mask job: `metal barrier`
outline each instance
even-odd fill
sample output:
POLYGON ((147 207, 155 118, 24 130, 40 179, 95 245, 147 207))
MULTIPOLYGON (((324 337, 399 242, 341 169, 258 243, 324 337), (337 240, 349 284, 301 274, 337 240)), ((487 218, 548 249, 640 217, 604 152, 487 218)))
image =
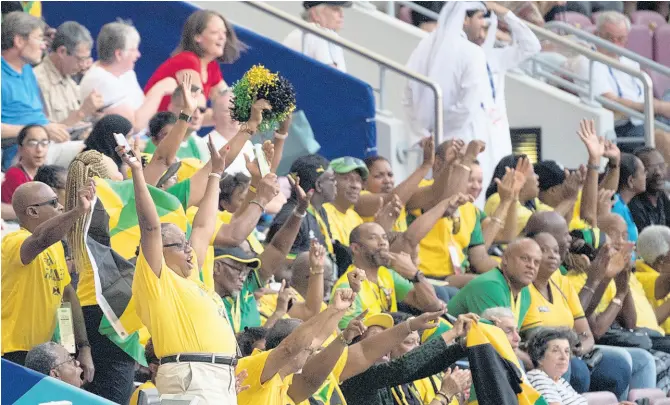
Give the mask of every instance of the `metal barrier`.
POLYGON ((396 73, 409 79, 418 81, 430 87, 434 93, 435 101, 435 117, 434 126, 435 130, 434 135, 436 143, 443 132, 444 125, 443 120, 443 100, 441 87, 435 82, 423 75, 413 72, 402 65, 373 52, 354 43, 331 33, 314 27, 305 21, 276 8, 270 6, 264 2, 248 1, 243 2, 248 5, 298 28, 305 32, 319 37, 336 44, 369 60, 375 62, 379 65, 379 72, 380 82, 379 89, 375 89, 380 96, 380 103, 379 108, 383 110, 384 83, 385 73, 387 69, 396 73))

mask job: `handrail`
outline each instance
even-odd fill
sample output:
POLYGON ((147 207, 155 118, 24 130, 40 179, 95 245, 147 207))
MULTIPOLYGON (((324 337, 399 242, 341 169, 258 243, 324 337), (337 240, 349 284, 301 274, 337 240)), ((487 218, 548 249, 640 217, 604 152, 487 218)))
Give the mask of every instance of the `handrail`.
POLYGON ((281 10, 268 6, 265 2, 249 1, 245 1, 244 3, 265 13, 273 16, 283 21, 311 34, 336 44, 367 59, 375 62, 381 66, 380 73, 382 84, 385 69, 389 69, 404 77, 418 81, 430 87, 433 91, 435 98, 435 102, 434 106, 435 118, 434 137, 437 144, 443 132, 444 125, 443 120, 443 100, 441 87, 435 82, 423 75, 413 72, 402 65, 358 45, 350 41, 323 30, 318 29, 301 19, 295 17, 281 10))
POLYGON ((597 36, 575 27, 562 21, 552 21, 545 24, 545 29, 557 29, 564 30, 569 33, 603 48, 616 53, 637 62, 643 67, 653 70, 665 75, 670 76, 670 67, 665 66, 657 62, 644 57, 630 50, 616 45, 597 36))
POLYGON ((407 1, 387 1, 387 13, 395 17, 395 3, 397 3, 419 13, 436 21, 439 19, 439 13, 434 12, 434 11, 417 4, 413 2, 407 1))
MULTIPOLYGON (((547 39, 553 42, 557 43, 590 59, 590 71, 589 83, 593 82, 593 67, 594 61, 600 62, 605 64, 639 79, 642 81, 644 93, 644 118, 645 140, 646 146, 655 147, 654 132, 654 126, 653 85, 651 79, 647 73, 630 67, 610 57, 595 51, 589 49, 553 32, 535 25, 531 23, 527 23, 528 27, 541 39, 547 39)), ((594 100, 596 95, 593 92, 593 86, 589 85, 589 100, 594 100)))

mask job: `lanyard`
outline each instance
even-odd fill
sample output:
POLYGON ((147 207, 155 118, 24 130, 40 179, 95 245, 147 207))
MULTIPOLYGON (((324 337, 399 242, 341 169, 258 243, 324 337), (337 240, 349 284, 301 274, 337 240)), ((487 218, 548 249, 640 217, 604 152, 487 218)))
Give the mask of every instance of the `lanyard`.
MULTIPOLYGON (((623 96, 622 91, 617 79, 614 74, 612 68, 613 67, 608 67, 609 72, 616 85, 618 96, 619 98, 623 98, 623 96)), ((631 75, 631 78, 636 86, 638 91, 638 98, 642 93, 642 91, 639 85, 631 75)))
POLYGON ((315 208, 310 204, 307 209, 307 212, 314 216, 320 228, 321 233, 323 234, 326 247, 329 253, 334 254, 332 241, 331 237, 330 232, 325 222, 315 208))
POLYGON ((230 304, 230 311, 233 325, 233 329, 235 333, 240 333, 241 320, 240 299, 240 295, 239 293, 234 302, 231 297, 227 297, 223 298, 230 304))
POLYGON ((514 313, 517 321, 518 322, 520 318, 520 311, 521 307, 520 303, 521 299, 520 294, 521 296, 521 292, 519 292, 519 297, 515 300, 510 287, 510 304, 512 312, 514 313))
POLYGON ((486 65, 489 78, 490 85, 492 94, 492 97, 495 104, 496 98, 496 90, 493 75, 489 64, 487 63, 486 65))

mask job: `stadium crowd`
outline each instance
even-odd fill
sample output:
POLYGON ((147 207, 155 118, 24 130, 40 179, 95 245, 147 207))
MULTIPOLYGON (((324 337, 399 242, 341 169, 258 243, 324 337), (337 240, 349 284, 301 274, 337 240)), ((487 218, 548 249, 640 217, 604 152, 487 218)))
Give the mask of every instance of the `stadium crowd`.
MULTIPOLYGON (((57 27, 48 40, 44 20, 20 10, 2 15, 2 222, 2 358, 120 404, 138 404, 142 393, 155 388, 160 395, 191 395, 208 404, 442 404, 587 404, 586 392, 610 391, 622 405, 638 389, 670 390, 670 202, 665 190, 666 154, 649 146, 622 152, 587 120, 566 124, 566 139, 588 151, 588 161, 571 170, 554 161, 531 162, 528 156, 512 154, 502 85, 505 72, 540 50, 539 42, 511 11, 497 3, 451 2, 443 8, 436 28, 408 62, 444 79, 446 127, 439 143, 429 136, 422 138, 423 162, 404 181, 396 182, 390 160, 382 156, 325 158, 317 153, 296 158, 286 176, 276 175, 291 128, 291 116, 281 122, 259 152, 251 143, 273 106, 262 97, 252 102, 246 123, 232 119, 233 94, 224 79, 220 63, 234 63, 245 49, 228 20, 215 11, 198 10, 187 18, 176 52, 159 66, 142 89, 133 68, 140 55, 140 33, 127 21, 104 24, 95 40, 98 61, 92 62, 93 37, 84 25, 70 20, 57 27), (505 21, 515 41, 503 52, 489 43, 492 21, 505 21), (200 128, 214 128, 201 137, 200 128)), ((338 31, 347 2, 304 2, 304 18, 322 29, 338 31)), ((341 49, 293 31, 284 44, 303 44, 306 55, 346 72, 341 49)), ((407 102, 419 131, 430 131, 424 88, 408 86, 407 102)), ((611 83, 599 83, 603 94, 612 93, 611 83)), ((661 115, 668 105, 658 99, 661 115)))

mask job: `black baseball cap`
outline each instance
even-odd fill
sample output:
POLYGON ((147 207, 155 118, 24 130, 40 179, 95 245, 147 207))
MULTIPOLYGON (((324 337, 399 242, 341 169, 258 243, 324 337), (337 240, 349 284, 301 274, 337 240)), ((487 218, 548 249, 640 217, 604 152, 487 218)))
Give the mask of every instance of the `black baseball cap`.
POLYGON ((247 252, 238 246, 228 247, 224 248, 216 247, 214 249, 214 260, 228 258, 237 262, 246 264, 250 268, 255 270, 259 268, 262 262, 257 257, 252 254, 247 252))
POLYGON ((344 7, 346 8, 351 7, 353 2, 349 1, 304 1, 302 6, 306 9, 309 9, 316 6, 321 5, 327 5, 344 7))
POLYGON ((562 184, 565 180, 565 175, 564 168, 554 161, 552 160, 547 160, 534 164, 534 172, 538 177, 539 187, 540 191, 545 191, 555 186, 562 184))

